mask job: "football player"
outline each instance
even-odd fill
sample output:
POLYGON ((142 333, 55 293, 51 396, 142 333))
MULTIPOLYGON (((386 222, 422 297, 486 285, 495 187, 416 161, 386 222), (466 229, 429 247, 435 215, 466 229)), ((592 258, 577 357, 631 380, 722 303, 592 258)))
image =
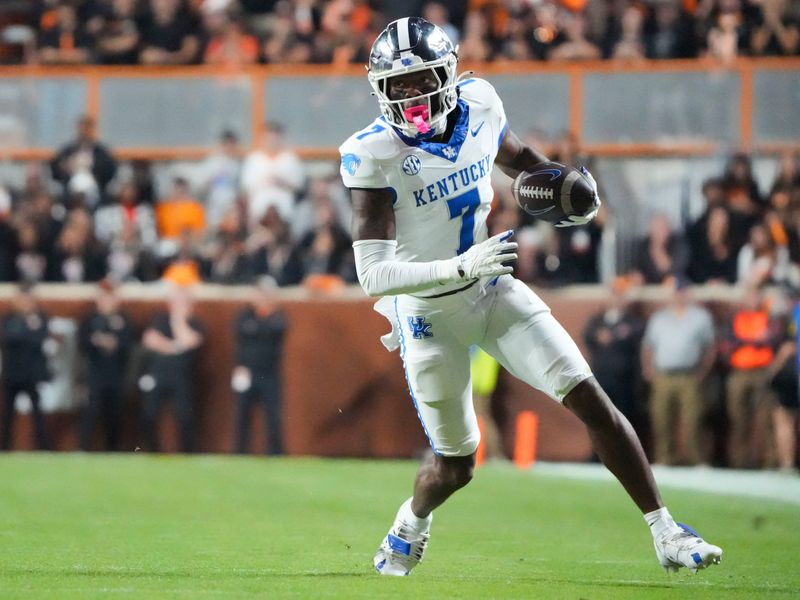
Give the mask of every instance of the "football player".
MULTIPOLYGON (((412 16, 394 21, 375 39, 369 59, 368 78, 383 114, 341 145, 341 177, 351 192, 353 211, 353 244, 359 280, 367 295, 383 297, 375 308, 390 320, 393 331, 381 339, 390 350, 400 347, 412 400, 433 451, 418 470, 411 499, 405 500, 375 556, 374 567, 383 575, 407 575, 422 560, 430 533, 433 510, 472 479, 480 433, 472 403, 468 347, 478 345, 519 378, 564 404, 587 425, 595 450, 641 510, 653 536, 657 557, 664 569, 700 569, 720 560, 722 549, 705 542, 694 531, 675 522, 663 503, 641 445, 631 426, 598 385, 576 345, 538 296, 513 276, 507 262, 516 257, 510 231, 487 239, 486 222, 493 194, 490 177, 494 163, 512 178, 546 160, 544 155, 523 143, 509 128, 501 101, 492 86, 482 79, 457 75, 457 51, 442 29, 422 19, 412 16)), ((596 213, 599 201, 585 214, 569 215, 559 226, 587 223, 596 213)))

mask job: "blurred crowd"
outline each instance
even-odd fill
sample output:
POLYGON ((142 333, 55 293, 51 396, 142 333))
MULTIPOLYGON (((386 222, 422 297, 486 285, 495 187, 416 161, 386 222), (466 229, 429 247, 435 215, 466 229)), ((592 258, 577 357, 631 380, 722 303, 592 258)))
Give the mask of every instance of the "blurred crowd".
POLYGON ((181 65, 206 63, 226 67, 260 63, 366 64, 370 45, 389 20, 417 13, 443 28, 457 44, 461 60, 484 61, 615 59, 622 60, 709 57, 725 62, 740 56, 795 56, 800 52, 800 6, 789 0, 410 0, 395 2, 380 0, 43 0, 11 2, 2 11, 0 61, 39 64, 181 65))
POLYGON ((356 276, 349 235, 350 202, 336 172, 309 179, 305 164, 286 146, 281 125, 267 122, 263 132, 263 143, 259 149, 245 153, 233 132, 223 132, 218 148, 192 169, 194 179, 172 174, 168 181, 158 182, 152 165, 144 160, 118 165, 111 150, 96 139, 93 119, 80 118, 75 139, 60 149, 50 163, 30 163, 22 187, 0 186, 0 281, 42 282, 151 281, 163 278, 182 284, 205 282, 228 284, 252 283, 258 276, 271 275, 281 286, 318 282, 322 287, 355 282, 356 276))
POLYGON ((705 180, 702 187, 704 210, 700 216, 683 227, 675 227, 665 214, 654 214, 650 221, 647 234, 637 242, 635 265, 629 276, 635 283, 660 284, 676 278, 685 279, 697 284, 736 284, 747 287, 778 285, 793 290, 800 290, 800 163, 797 155, 787 152, 780 157, 770 188, 762 190, 754 178, 750 156, 742 153, 733 154, 721 176, 705 180))
MULTIPOLYGON (((164 278, 179 283, 247 284, 269 274, 281 287, 304 284, 330 289, 357 282, 349 232, 351 212, 348 195, 333 165, 321 164, 316 172, 293 151, 281 124, 266 122, 256 149, 244 150, 233 131, 222 132, 217 147, 199 162, 157 167, 145 160, 118 163, 112 150, 97 139, 94 120, 85 116, 78 121, 74 139, 58 150, 50 163, 29 162, 23 184, 16 186, 0 182, 0 281, 39 282, 153 281, 164 278)), ((725 284, 745 286, 780 285, 792 290, 800 289, 800 157, 789 152, 781 156, 769 188, 761 189, 754 178, 750 156, 739 152, 730 157, 724 172, 703 182, 703 211, 696 219, 680 223, 659 212, 653 215, 646 232, 635 241, 632 264, 617 266, 632 284, 664 284, 681 278, 696 284, 725 284)), ((522 213, 505 185, 498 185, 488 228, 494 232, 515 228, 520 248, 515 273, 523 281, 543 287, 600 283, 603 236, 609 214, 605 204, 597 218, 585 227, 558 229, 522 213)), ((569 134, 549 145, 533 139, 534 146, 546 148, 551 159, 568 164, 592 164, 569 134)))

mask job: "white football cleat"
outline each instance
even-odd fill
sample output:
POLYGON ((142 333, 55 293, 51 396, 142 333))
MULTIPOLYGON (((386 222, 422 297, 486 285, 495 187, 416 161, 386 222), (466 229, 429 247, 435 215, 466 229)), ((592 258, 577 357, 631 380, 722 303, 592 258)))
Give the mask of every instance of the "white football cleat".
POLYGON ((415 566, 422 561, 429 538, 429 527, 424 531, 420 532, 415 530, 403 521, 397 518, 374 557, 373 562, 376 571, 382 575, 399 576, 407 576, 415 566))
POLYGON ((698 533, 691 528, 681 523, 677 523, 672 527, 668 528, 655 538, 654 544, 658 560, 662 567, 668 572, 675 572, 681 567, 685 567, 694 572, 714 564, 719 564, 723 553, 722 549, 703 540, 698 533))

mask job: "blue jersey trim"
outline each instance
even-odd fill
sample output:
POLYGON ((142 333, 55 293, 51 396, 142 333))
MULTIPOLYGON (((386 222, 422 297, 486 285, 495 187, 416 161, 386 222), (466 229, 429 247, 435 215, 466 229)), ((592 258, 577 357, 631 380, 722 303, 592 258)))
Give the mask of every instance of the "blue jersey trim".
POLYGON ((418 403, 413 391, 405 359, 406 346, 402 323, 399 316, 399 311, 397 306, 398 302, 397 297, 395 297, 394 302, 395 314, 400 336, 401 354, 401 358, 403 361, 405 375, 409 391, 416 411, 424 432, 428 440, 432 450, 436 455, 440 454, 437 450, 419 411, 418 403))
POLYGON ((460 88, 465 86, 476 81, 476 79, 472 78, 459 83, 458 86, 460 88))
POLYGON ((465 100, 459 99, 457 105, 460 110, 460 114, 451 137, 449 141, 445 143, 438 143, 430 142, 425 139, 420 137, 412 138, 405 135, 399 130, 393 126, 394 131, 406 145, 419 148, 429 153, 455 163, 457 159, 464 142, 467 138, 469 127, 469 107, 465 100))
POLYGON ((499 150, 499 148, 504 138, 508 131, 508 122, 506 122, 498 137, 498 142, 497 146, 499 150))
POLYGON ((398 197, 397 191, 394 187, 388 186, 387 188, 390 192, 392 196, 392 205, 396 204, 398 197))

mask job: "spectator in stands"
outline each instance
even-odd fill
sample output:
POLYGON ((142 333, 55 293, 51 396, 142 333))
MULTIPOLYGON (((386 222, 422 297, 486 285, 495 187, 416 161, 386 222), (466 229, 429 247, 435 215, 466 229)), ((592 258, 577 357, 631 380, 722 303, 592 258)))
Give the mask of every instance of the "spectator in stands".
POLYGON ((5 399, 2 436, 0 447, 4 450, 9 450, 12 444, 14 423, 16 415, 16 398, 21 393, 25 393, 29 398, 32 409, 35 440, 36 448, 44 450, 49 449, 44 417, 41 411, 39 385, 50 378, 44 347, 45 343, 48 338, 48 316, 39 306, 32 288, 27 284, 22 284, 19 288, 12 302, 12 312, 2 321, 2 349, 3 365, 2 369, 5 399))
POLYGON ((548 57, 552 60, 567 60, 571 61, 601 59, 600 48, 587 38, 587 24, 585 14, 578 12, 565 14, 564 33, 564 39, 553 48, 548 57))
POLYGON ((90 62, 94 41, 81 25, 78 20, 77 13, 74 3, 67 0, 61 0, 55 10, 55 20, 49 27, 43 28, 40 32, 38 43, 38 62, 45 64, 82 64, 90 62))
POLYGON ((156 230, 154 213, 151 205, 138 202, 138 188, 131 180, 122 184, 116 198, 116 202, 102 207, 96 212, 94 217, 96 238, 109 250, 106 259, 106 276, 114 282, 131 281, 150 281, 157 278, 154 256, 158 237, 156 230))
POLYGON ((67 212, 64 206, 53 202, 51 195, 42 189, 34 195, 26 199, 24 203, 18 206, 18 218, 23 221, 28 221, 33 224, 36 229, 38 237, 37 245, 40 250, 47 254, 51 252, 62 227, 67 212))
POLYGON ((291 235, 288 223, 282 219, 276 207, 271 205, 267 210, 255 230, 246 241, 246 246, 251 257, 254 272, 260 275, 269 275, 274 278, 280 287, 299 284, 304 277, 303 264, 301 253, 291 235))
POLYGON ((689 15, 681 7, 680 0, 657 0, 644 25, 644 38, 646 57, 654 59, 694 58, 698 55, 698 43, 695 24, 689 15))
POLYGON ((164 257, 161 263, 163 280, 185 286, 192 286, 203 281, 204 276, 209 272, 208 259, 204 252, 204 247, 198 240, 193 232, 188 229, 184 229, 175 243, 176 247, 174 254, 164 257))
POLYGON ((236 318, 236 364, 232 376, 232 388, 238 394, 236 428, 236 453, 248 453, 252 408, 257 405, 263 410, 266 428, 266 453, 270 455, 283 455, 281 368, 284 342, 287 326, 287 317, 276 296, 277 284, 271 277, 266 276, 259 279, 253 292, 250 304, 239 312, 236 318))
POLYGON ((132 160, 130 164, 131 170, 131 180, 136 187, 136 192, 137 204, 146 203, 152 206, 156 204, 157 197, 154 177, 152 169, 152 162, 145 159, 132 160))
POLYGON ((40 243, 40 238, 37 228, 31 221, 23 220, 18 227, 18 248, 15 260, 15 281, 35 283, 43 281, 47 270, 47 256, 40 243))
POLYGON ((563 36, 558 18, 558 8, 554 3, 544 2, 534 5, 534 19, 533 21, 531 45, 534 58, 541 60, 547 60, 552 49, 556 44, 560 42, 563 36))
POLYGON ((726 191, 728 205, 731 210, 747 215, 757 214, 766 205, 760 193, 758 185, 753 175, 751 158, 746 153, 737 153, 731 156, 726 166, 723 179, 726 191))
POLYGON ((89 116, 82 116, 77 123, 77 138, 60 149, 50 164, 53 179, 59 182, 63 186, 64 196, 68 200, 72 194, 80 194, 88 208, 94 208, 98 203, 105 200, 107 187, 116 174, 117 164, 109 149, 97 140, 95 120, 89 116))
POLYGON ((254 260, 248 255, 246 246, 235 230, 231 231, 226 227, 222 227, 209 253, 209 260, 207 264, 208 272, 206 278, 209 282, 224 284, 251 284, 255 277, 254 266, 254 260))
POLYGON ((677 279, 673 296, 668 306, 654 313, 648 321, 642 344, 642 374, 651 384, 650 413, 656 464, 677 464, 680 457, 676 449, 677 429, 675 421, 679 415, 685 433, 685 462, 694 465, 705 462, 701 441, 701 425, 705 410, 704 396, 701 391, 701 385, 713 365, 715 356, 715 334, 711 314, 704 308, 691 302, 685 280, 677 279))
POLYGON ((790 196, 788 200, 791 204, 796 205, 800 204, 800 171, 800 155, 794 152, 788 151, 781 154, 777 167, 776 174, 771 187, 770 191, 771 195, 777 191, 787 192, 790 196))
POLYGON ((760 4, 760 18, 751 36, 750 45, 753 54, 757 56, 796 56, 800 50, 800 25, 796 8, 793 15, 790 11, 790 7, 786 0, 763 0, 760 4))
POLYGON ((227 17, 220 31, 212 36, 205 48, 204 57, 204 63, 219 66, 226 69, 232 69, 244 65, 255 64, 259 58, 259 44, 257 39, 246 32, 242 21, 236 17, 227 17))
POLYGON ((160 255, 165 256, 174 255, 177 251, 177 245, 184 232, 188 232, 195 240, 199 240, 205 233, 206 229, 205 211, 203 205, 192 196, 188 181, 182 177, 174 177, 172 192, 166 197, 160 200, 155 210, 156 223, 161 245, 160 255))
POLYGON ((644 21, 643 9, 638 4, 630 4, 624 9, 621 20, 621 35, 619 40, 615 43, 611 52, 611 58, 618 60, 640 60, 645 58, 645 52, 643 31, 644 21))
POLYGON ((706 55, 726 65, 730 65, 740 53, 740 48, 747 46, 747 33, 742 24, 742 18, 740 10, 720 10, 717 14, 715 20, 706 37, 706 55))
POLYGON ((463 35, 460 42, 459 49, 459 59, 467 62, 472 61, 478 62, 483 61, 489 61, 492 57, 492 50, 488 40, 488 33, 489 27, 486 19, 481 12, 475 11, 470 11, 465 20, 463 35))
POLYGON ((112 246, 120 239, 133 239, 144 248, 154 248, 158 238, 153 210, 150 204, 139 203, 138 189, 133 181, 126 181, 120 185, 118 193, 113 197, 113 202, 98 209, 94 215, 95 235, 101 243, 112 246))
POLYGON ((611 291, 611 297, 606 308, 592 316, 587 323, 583 333, 583 338, 589 353, 588 359, 593 373, 614 404, 637 429, 641 429, 643 404, 638 393, 640 378, 639 360, 641 341, 644 331, 645 323, 641 316, 632 308, 626 294, 628 285, 620 279, 615 281, 611 291))
POLYGON ((282 219, 287 220, 291 215, 295 202, 295 198, 305 182, 305 168, 298 156, 286 144, 283 126, 276 122, 268 122, 264 125, 261 149, 249 153, 242 168, 242 186, 246 195, 248 210, 248 220, 251 228, 260 221, 270 206, 276 206, 282 219))
POLYGON ((726 192, 726 186, 722 178, 713 177, 703 182, 702 192, 705 210, 701 216, 687 228, 687 236, 691 245, 695 247, 703 243, 702 239, 707 235, 708 220, 712 212, 717 208, 724 208, 728 213, 728 242, 735 255, 747 241, 750 227, 754 224, 752 215, 746 215, 729 209, 726 192))
POLYGON ((204 342, 205 334, 201 321, 193 315, 193 301, 189 287, 174 285, 170 291, 168 312, 157 313, 143 334, 142 343, 149 354, 147 367, 138 384, 144 396, 143 425, 146 445, 152 451, 160 451, 161 446, 158 433, 158 418, 162 408, 168 400, 174 401, 180 432, 180 448, 182 452, 194 451, 194 374, 197 350, 204 342))
POLYGON ((98 31, 95 51, 97 62, 101 64, 112 65, 132 65, 138 63, 139 45, 141 35, 139 26, 141 19, 137 9, 137 0, 111 0, 104 3, 104 10, 100 18, 100 26, 98 31))
POLYGON ((196 20, 187 9, 183 0, 150 0, 150 12, 143 21, 141 31, 141 47, 139 58, 140 64, 151 65, 180 65, 191 64, 196 61, 199 49, 199 43, 196 20))
POLYGON ((737 283, 746 287, 759 287, 772 283, 793 283, 798 281, 797 267, 790 262, 788 246, 777 244, 770 231, 764 224, 757 224, 750 231, 749 242, 742 247, 737 259, 737 283))
POLYGON ((296 239, 301 239, 314 228, 316 219, 315 210, 317 203, 326 200, 331 202, 337 218, 337 222, 344 228, 349 228, 352 212, 349 201, 338 176, 324 176, 311 179, 307 187, 306 194, 301 197, 294 210, 290 221, 292 236, 296 239))
MULTIPOLYGON (((307 41, 298 36, 295 26, 294 15, 289 2, 276 2, 274 14, 270 16, 270 26, 263 45, 263 53, 265 61, 269 64, 287 63, 292 46, 307 41)), ((314 43, 321 43, 321 36, 317 36, 314 43)), ((330 56, 327 56, 325 62, 330 62, 330 56)))
POLYGON ((737 253, 733 247, 730 232, 730 216, 727 210, 721 206, 715 206, 697 223, 702 223, 705 227, 700 231, 694 231, 690 239, 690 259, 688 263, 687 274, 693 283, 721 283, 732 284, 736 282, 737 274, 737 253))
POLYGON ((781 322, 772 318, 761 294, 757 289, 748 289, 739 307, 725 326, 720 348, 730 368, 726 386, 726 399, 729 428, 728 462, 730 466, 737 468, 748 468, 766 466, 772 449, 771 422, 775 401, 772 389, 767 385, 770 379, 770 371, 775 359, 775 351, 783 338, 785 328, 781 322))
POLYGON ((102 413, 105 432, 105 450, 116 451, 120 449, 124 398, 124 383, 127 375, 128 363, 134 343, 134 333, 130 319, 121 306, 120 300, 112 283, 106 280, 99 285, 94 310, 85 316, 81 324, 79 336, 80 348, 87 360, 88 366, 87 382, 88 386, 88 403, 84 409, 81 424, 80 446, 83 451, 91 451, 97 421, 102 413))
POLYGON ((666 215, 659 213, 651 217, 648 235, 638 243, 636 255, 635 274, 636 279, 648 284, 661 284, 671 277, 683 277, 685 273, 689 256, 688 248, 684 239, 679 233, 674 231, 666 215))
POLYGON ((300 241, 299 246, 302 258, 304 275, 315 274, 327 274, 336 275, 348 282, 356 282, 355 267, 351 251, 352 241, 349 235, 339 222, 334 205, 328 197, 319 197, 314 200, 314 226, 300 241))
POLYGON ((200 184, 201 196, 204 200, 206 219, 210 230, 215 230, 223 219, 231 210, 236 208, 238 193, 239 180, 242 167, 242 152, 237 134, 229 129, 221 134, 219 148, 204 160, 200 169, 202 176, 200 184))
POLYGON ((94 237, 92 219, 86 209, 78 208, 70 212, 56 242, 51 255, 48 259, 47 281, 75 283, 99 281, 105 274, 104 267, 105 252, 94 237))
POLYGON ((450 12, 448 8, 444 3, 435 1, 428 1, 423 5, 422 12, 422 17, 429 22, 442 28, 454 45, 458 45, 460 32, 456 26, 450 22, 450 12))

